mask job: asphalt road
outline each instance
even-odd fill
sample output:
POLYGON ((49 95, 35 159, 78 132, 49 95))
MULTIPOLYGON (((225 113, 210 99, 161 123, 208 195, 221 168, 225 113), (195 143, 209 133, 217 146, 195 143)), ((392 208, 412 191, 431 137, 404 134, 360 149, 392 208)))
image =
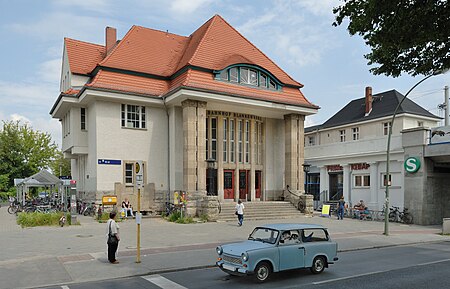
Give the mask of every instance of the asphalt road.
POLYGON ((95 288, 116 289, 133 288, 167 289, 200 288, 293 288, 363 288, 367 289, 374 288, 418 288, 422 289, 433 288, 450 288, 450 242, 441 242, 416 245, 354 251, 339 253, 340 260, 322 273, 318 275, 311 274, 309 270, 296 270, 273 274, 271 279, 263 284, 257 284, 251 278, 230 276, 217 268, 173 272, 160 275, 152 275, 139 277, 125 278, 106 281, 72 284, 48 288, 80 289, 95 288))

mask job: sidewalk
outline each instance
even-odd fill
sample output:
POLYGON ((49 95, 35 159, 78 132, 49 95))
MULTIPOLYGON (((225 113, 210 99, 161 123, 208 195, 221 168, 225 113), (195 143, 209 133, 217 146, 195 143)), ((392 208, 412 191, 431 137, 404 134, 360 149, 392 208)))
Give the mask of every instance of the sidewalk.
POLYGON ((219 244, 244 240, 255 226, 270 223, 310 223, 321 224, 328 228, 332 238, 338 242, 340 251, 346 251, 427 242, 450 240, 450 236, 440 236, 441 226, 423 226, 390 224, 390 236, 383 236, 384 223, 349 219, 341 221, 316 216, 312 217, 299 216, 298 218, 267 221, 245 221, 241 228, 235 222, 223 223, 174 224, 158 218, 143 219, 141 227, 141 263, 136 263, 136 225, 134 220, 126 220, 120 224, 121 238, 118 257, 120 264, 114 265, 108 263, 106 253, 106 224, 99 224, 89 217, 78 216, 82 226, 58 227, 40 227, 23 229, 16 225, 14 218, 6 212, 6 208, 2 206, 0 210, 0 242, 3 248, 0 258, 0 288, 27 288, 55 284, 69 284, 73 282, 90 281, 204 267, 213 266, 216 260, 215 247, 219 244))

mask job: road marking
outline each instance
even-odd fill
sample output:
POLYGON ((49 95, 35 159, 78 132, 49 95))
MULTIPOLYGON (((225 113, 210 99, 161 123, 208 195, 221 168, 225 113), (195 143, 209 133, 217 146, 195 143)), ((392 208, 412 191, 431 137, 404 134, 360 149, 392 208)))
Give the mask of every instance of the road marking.
POLYGON ((162 276, 158 275, 149 275, 147 276, 142 276, 142 278, 156 285, 161 288, 166 289, 187 289, 187 288, 176 283, 162 276))
POLYGON ((386 272, 389 272, 387 271, 376 271, 372 272, 366 273, 361 274, 344 277, 332 279, 317 282, 313 282, 312 284, 317 285, 332 282, 349 279, 365 276, 375 274, 386 272))
POLYGON ((64 285, 60 287, 63 289, 70 289, 68 286, 64 285))
MULTIPOLYGON (((321 281, 317 282, 313 282, 312 284, 317 285, 332 282, 349 279, 365 276, 381 273, 384 273, 389 272, 393 270, 404 269, 402 268, 393 268, 395 269, 381 271, 377 271, 365 273, 361 274, 338 278, 321 281)), ((421 266, 425 266, 439 263, 446 262, 450 261, 450 259, 442 259, 444 260, 439 260, 413 265, 410 267, 421 266)))

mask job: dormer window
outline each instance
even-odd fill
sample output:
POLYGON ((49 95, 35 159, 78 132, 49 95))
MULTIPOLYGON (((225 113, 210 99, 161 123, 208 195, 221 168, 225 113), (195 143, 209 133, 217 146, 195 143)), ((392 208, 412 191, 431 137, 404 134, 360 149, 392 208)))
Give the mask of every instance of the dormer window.
POLYGON ((262 69, 252 66, 239 65, 226 68, 220 71, 215 71, 215 78, 219 80, 246 85, 258 87, 266 89, 275 90, 281 89, 281 84, 272 76, 267 72, 262 69))

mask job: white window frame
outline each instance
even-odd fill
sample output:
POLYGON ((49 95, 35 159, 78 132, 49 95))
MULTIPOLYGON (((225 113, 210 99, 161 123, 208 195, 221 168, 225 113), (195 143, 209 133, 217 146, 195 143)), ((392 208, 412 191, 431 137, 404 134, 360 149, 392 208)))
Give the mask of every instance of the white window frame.
POLYGON ((243 125, 243 120, 238 120, 238 161, 239 163, 243 163, 243 125))
POLYGON ((345 142, 346 140, 346 131, 344 130, 339 130, 340 136, 340 142, 345 142))
POLYGON ((86 126, 87 120, 87 108, 82 108, 84 107, 80 108, 80 126, 81 130, 85 131, 87 130, 86 126))
POLYGON ((245 163, 249 163, 250 161, 250 143, 249 145, 250 137, 250 121, 246 120, 245 123, 244 129, 245 145, 245 163))
POLYGON ((236 161, 236 157, 235 140, 235 119, 230 119, 230 162, 233 163, 236 161))
POLYGON ((308 145, 311 146, 315 146, 316 142, 315 144, 315 136, 308 136, 308 145))
POLYGON ((124 162, 124 182, 126 186, 129 186, 134 185, 134 178, 135 180, 134 174, 134 170, 135 162, 124 162), (131 166, 131 168, 127 168, 127 166, 131 166), (128 174, 131 172, 131 175, 128 174), (131 183, 130 181, 131 179, 131 183))
POLYGON ((384 122, 383 125, 383 135, 385 135, 385 136, 389 134, 389 129, 391 126, 391 122, 384 122))
POLYGON ((146 129, 146 111, 145 106, 131 105, 125 104, 121 104, 121 125, 123 128, 142 129, 146 129), (135 116, 134 118, 131 116, 135 116))
POLYGON ((211 118, 211 155, 210 155, 212 159, 216 160, 217 158, 217 118, 211 118))
POLYGON ((370 188, 370 174, 357 174, 353 175, 353 184, 354 188, 370 188), (358 186, 357 182, 357 179, 360 179, 360 183, 358 186))
POLYGON ((356 127, 352 128, 352 140, 354 141, 359 140, 359 127, 356 127))

